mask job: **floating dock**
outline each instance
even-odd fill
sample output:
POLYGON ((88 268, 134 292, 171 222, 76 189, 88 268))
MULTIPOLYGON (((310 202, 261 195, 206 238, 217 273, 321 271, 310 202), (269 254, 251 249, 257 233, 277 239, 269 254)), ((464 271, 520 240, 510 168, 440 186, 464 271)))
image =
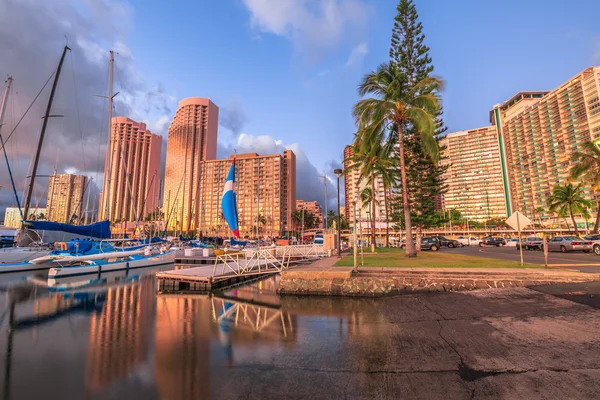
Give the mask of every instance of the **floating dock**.
POLYGON ((205 292, 280 273, 291 265, 309 263, 324 256, 324 250, 322 245, 312 245, 308 246, 293 246, 260 248, 255 250, 205 257, 207 256, 192 255, 185 257, 178 253, 175 259, 176 269, 169 271, 156 272, 158 292, 179 292, 184 291, 205 292))
POLYGON ((158 292, 179 292, 184 291, 205 292, 233 285, 254 279, 275 274, 279 272, 276 268, 267 268, 267 263, 263 261, 262 266, 265 268, 246 271, 245 261, 242 260, 238 263, 231 263, 226 266, 223 264, 213 264, 195 267, 183 268, 156 273, 158 288, 158 292))

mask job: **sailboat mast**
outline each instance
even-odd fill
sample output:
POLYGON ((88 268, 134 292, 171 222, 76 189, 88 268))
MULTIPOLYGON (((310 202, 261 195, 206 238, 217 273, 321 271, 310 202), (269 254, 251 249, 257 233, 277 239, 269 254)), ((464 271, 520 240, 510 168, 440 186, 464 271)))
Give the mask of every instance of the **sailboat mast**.
POLYGON ((66 54, 70 47, 65 46, 57 69, 50 95, 43 121, 42 129, 39 137, 38 144, 33 166, 32 172, 25 204, 24 215, 24 219, 27 219, 31 201, 40 156, 44 138, 46 132, 48 121, 51 116, 50 113, 54 97, 57 87, 61 71, 66 54))
POLYGON ((105 193, 104 197, 105 203, 105 218, 103 219, 111 220, 110 193, 111 189, 112 145, 112 122, 113 102, 114 94, 113 96, 114 56, 114 51, 110 50, 109 73, 109 93, 108 98, 109 102, 108 111, 108 142, 106 155, 107 171, 106 187, 104 189, 105 193))
MULTIPOLYGON (((19 199, 14 181, 11 170, 4 141, 0 133, 0 145, 2 146, 11 183, 21 218, 23 220, 23 212, 20 205, 19 199)), ((0 131, 1 133, 2 126, 4 122, 4 118, 7 101, 8 97, 12 84, 13 79, 10 75, 7 79, 5 92, 3 96, 1 105, 0 106, 0 131)))

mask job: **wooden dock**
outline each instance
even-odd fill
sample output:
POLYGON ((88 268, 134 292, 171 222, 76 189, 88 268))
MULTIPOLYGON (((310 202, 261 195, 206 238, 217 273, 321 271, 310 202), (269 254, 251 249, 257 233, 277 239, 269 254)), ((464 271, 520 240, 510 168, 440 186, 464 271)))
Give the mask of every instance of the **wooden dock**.
POLYGON ((253 270, 251 273, 237 273, 229 268, 233 267, 239 271, 244 267, 243 262, 237 265, 231 265, 226 269, 223 265, 219 264, 215 267, 214 262, 208 265, 165 271, 156 273, 159 292, 176 292, 187 291, 204 292, 238 284, 250 280, 279 273, 274 269, 253 270))
POLYGON ((262 248, 252 251, 229 253, 212 257, 194 256, 184 257, 178 253, 175 259, 176 269, 169 271, 156 272, 158 292, 177 292, 186 291, 205 292, 280 273, 291 265, 309 263, 323 254, 323 246, 318 244, 313 246, 289 246, 285 248, 262 248))

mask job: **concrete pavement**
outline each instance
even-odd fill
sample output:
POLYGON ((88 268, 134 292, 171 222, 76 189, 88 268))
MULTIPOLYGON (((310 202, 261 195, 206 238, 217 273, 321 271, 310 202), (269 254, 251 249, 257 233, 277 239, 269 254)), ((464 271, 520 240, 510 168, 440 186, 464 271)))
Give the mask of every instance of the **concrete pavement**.
POLYGON ((527 288, 513 288, 504 290, 482 290, 470 292, 410 295, 379 299, 359 299, 282 297, 282 310, 294 316, 297 341, 283 350, 275 350, 242 358, 233 368, 224 368, 211 375, 211 386, 219 388, 214 398, 369 399, 589 399, 600 398, 600 310, 527 288), (335 316, 306 315, 305 310, 336 310, 335 316))

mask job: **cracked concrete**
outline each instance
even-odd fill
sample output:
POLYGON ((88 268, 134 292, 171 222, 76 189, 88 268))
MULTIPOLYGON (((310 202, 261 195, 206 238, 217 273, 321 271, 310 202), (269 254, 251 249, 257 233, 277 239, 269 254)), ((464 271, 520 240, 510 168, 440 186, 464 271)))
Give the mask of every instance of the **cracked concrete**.
POLYGON ((366 299, 306 298, 282 297, 282 310, 296 316, 296 342, 282 349, 274 347, 266 350, 270 355, 267 364, 250 353, 238 357, 231 368, 219 367, 212 371, 210 398, 228 399, 233 398, 264 399, 268 398, 355 399, 479 399, 516 398, 539 399, 587 399, 600 398, 600 310, 525 288, 400 296, 375 300, 366 299), (252 376, 252 386, 236 385, 237 378, 252 376))

